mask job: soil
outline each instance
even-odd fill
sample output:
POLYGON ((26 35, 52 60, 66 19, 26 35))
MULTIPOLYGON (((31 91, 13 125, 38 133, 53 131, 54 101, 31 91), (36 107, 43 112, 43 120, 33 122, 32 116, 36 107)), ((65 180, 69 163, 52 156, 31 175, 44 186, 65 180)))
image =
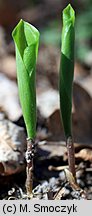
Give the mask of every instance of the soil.
MULTIPOLYGON (((54 146, 54 151, 51 144, 50 148, 49 145, 45 146, 47 145, 43 143, 40 145, 38 145, 35 159, 34 160, 34 177, 33 194, 33 199, 51 199, 61 200, 86 199, 92 199, 92 164, 88 161, 78 160, 76 158, 76 178, 77 186, 79 187, 74 186, 72 180, 69 181, 66 176, 65 168, 67 168, 67 161, 68 160, 64 161, 62 156, 55 155, 55 150, 56 146, 54 146), (59 167, 60 165, 61 163, 61 167, 59 167)), ((25 190, 26 171, 26 169, 25 171, 15 175, 0 178, 0 199, 27 199, 26 193, 25 190), (4 180, 4 185, 3 183, 4 180)), ((64 145, 64 149, 65 151, 65 147, 64 145)))

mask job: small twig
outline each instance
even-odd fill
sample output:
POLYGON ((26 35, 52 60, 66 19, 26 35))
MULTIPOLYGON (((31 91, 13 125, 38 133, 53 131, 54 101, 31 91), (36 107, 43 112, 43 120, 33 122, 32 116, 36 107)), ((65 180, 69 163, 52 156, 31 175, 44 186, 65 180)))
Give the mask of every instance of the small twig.
POLYGON ((92 172, 92 167, 88 167, 90 168, 85 168, 85 171, 88 172, 92 172))
POLYGON ((68 159, 69 169, 75 179, 76 179, 75 165, 75 154, 73 141, 72 137, 68 137, 66 141, 68 154, 68 159))
MULTIPOLYGON (((68 169, 70 167, 68 165, 60 166, 56 167, 51 165, 48 167, 49 171, 55 170, 53 171, 63 171, 64 169, 68 169)), ((76 168, 79 166, 75 165, 75 169, 76 168)))
POLYGON ((18 200, 16 197, 12 196, 11 196, 7 199, 10 200, 18 200))
POLYGON ((34 140, 28 139, 27 140, 27 144, 26 159, 27 164, 26 173, 27 173, 26 186, 27 194, 28 198, 32 198, 33 194, 32 196, 33 181, 33 172, 32 174, 33 170, 33 160, 35 148, 35 144, 34 140))
POLYGON ((64 188, 60 188, 56 194, 54 195, 53 200, 60 200, 63 195, 65 194, 65 188, 63 187, 64 188))

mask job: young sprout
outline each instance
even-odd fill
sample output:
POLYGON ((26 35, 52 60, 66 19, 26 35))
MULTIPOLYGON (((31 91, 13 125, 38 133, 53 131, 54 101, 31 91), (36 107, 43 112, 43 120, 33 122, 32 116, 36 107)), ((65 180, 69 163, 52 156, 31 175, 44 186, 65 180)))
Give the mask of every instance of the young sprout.
POLYGON ((16 55, 17 72, 17 76, 19 92, 20 101, 23 113, 23 115, 27 131, 28 138, 27 141, 26 162, 27 160, 27 178, 26 182, 27 194, 29 197, 32 193, 32 173, 33 165, 34 147, 35 141, 34 141, 36 134, 36 88, 35 84, 36 84, 35 80, 36 74, 36 62, 38 53, 39 37, 39 31, 33 26, 26 22, 22 20, 20 20, 20 21, 15 28, 12 33, 13 38, 15 43, 16 55))
POLYGON ((73 83, 74 65, 74 46, 75 32, 74 28, 75 20, 75 13, 73 9, 70 4, 63 10, 63 20, 62 39, 61 57, 60 72, 60 80, 59 84, 60 96, 60 107, 62 118, 64 128, 66 139, 67 148, 68 152, 68 157, 69 169, 75 179, 75 163, 74 150, 74 146, 72 136, 72 120, 71 116, 72 102, 72 95, 73 83))

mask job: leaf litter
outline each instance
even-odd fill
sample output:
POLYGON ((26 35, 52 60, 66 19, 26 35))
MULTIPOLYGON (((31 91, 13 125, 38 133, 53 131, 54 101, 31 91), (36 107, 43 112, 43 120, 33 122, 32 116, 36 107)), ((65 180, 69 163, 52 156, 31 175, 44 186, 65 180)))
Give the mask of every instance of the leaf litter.
MULTIPOLYGON (((67 155, 65 144, 60 140, 64 140, 64 136, 63 132, 62 127, 59 122, 59 117, 58 99, 55 99, 54 103, 56 107, 51 110, 50 107, 54 108, 52 104, 48 106, 48 110, 49 116, 45 115, 45 111, 41 110, 45 107, 41 107, 38 113, 37 130, 37 146, 36 155, 34 161, 34 187, 33 191, 34 195, 33 199, 54 199, 56 196, 56 199, 84 199, 80 194, 80 192, 71 187, 65 175, 64 169, 68 168, 67 155), (50 170, 49 168, 50 166, 55 167, 56 170, 50 170), (61 170, 56 169, 61 165, 61 170), (60 124, 60 130, 59 126, 60 124)), ((91 153, 92 155, 91 141, 92 141, 91 137, 92 102, 92 98, 88 91, 81 84, 74 84, 74 102, 73 117, 74 137, 76 141, 81 144, 75 144, 75 152, 77 175, 76 173, 78 186, 87 192, 87 199, 92 199, 92 166, 91 153), (83 126, 86 125, 86 127, 83 126)), ((5 114, 8 118, 5 124, 3 118, 1 125, 6 124, 4 129, 8 135, 9 131, 7 125, 9 121, 11 125, 14 120, 17 126, 19 120, 21 116, 21 109, 19 103, 18 93, 17 89, 16 80, 12 81, 7 77, 1 73, 2 85, 0 85, 1 90, 1 94, 6 95, 7 100, 9 100, 8 107, 5 106, 6 100, 2 100, 5 96, 0 100, 0 105, 5 114), (12 87, 7 88, 7 81, 12 87), (5 84, 6 88, 3 88, 3 81, 5 84), (7 90, 11 89, 9 95, 7 90), (14 108, 11 107, 14 102, 14 108), (12 91, 13 97, 10 96, 12 91), (18 115, 16 113, 18 109, 18 115), (13 89, 16 88, 16 90, 13 89)), ((0 196, 0 199, 26 199, 25 192, 25 154, 25 148, 22 155, 24 162, 24 168, 17 173, 5 176, 1 176, 0 184, 2 188, 0 196), (21 184, 20 180, 21 175, 23 175, 23 180, 21 184)), ((47 81, 48 83, 49 96, 51 90, 58 92, 57 86, 58 74, 54 72, 53 77, 57 83, 52 85, 51 75, 50 77, 49 73, 52 73, 51 66, 48 72, 48 78, 41 76, 44 82, 44 86, 40 82, 40 70, 38 66, 37 90, 38 94, 37 97, 40 98, 44 88, 44 92, 48 91, 47 90, 47 81), (45 79, 47 80, 45 83, 45 79)), ((21 125, 24 130, 26 134, 24 122, 22 121, 21 125)), ((18 154, 15 150, 13 154, 18 154)), ((49 100, 48 94, 46 99, 49 100)), ((8 143, 6 140, 6 144, 8 147, 8 143)), ((91 85, 89 87, 91 90, 91 85)), ((42 104, 40 102, 40 107, 42 104)), ((9 169, 12 170, 10 166, 9 169)), ((13 149, 10 150, 13 152, 13 149)), ((3 169, 1 165, 2 171, 3 169)), ((44 49, 44 47, 41 48, 44 49)), ((1 131, 0 134, 1 137, 1 131)))

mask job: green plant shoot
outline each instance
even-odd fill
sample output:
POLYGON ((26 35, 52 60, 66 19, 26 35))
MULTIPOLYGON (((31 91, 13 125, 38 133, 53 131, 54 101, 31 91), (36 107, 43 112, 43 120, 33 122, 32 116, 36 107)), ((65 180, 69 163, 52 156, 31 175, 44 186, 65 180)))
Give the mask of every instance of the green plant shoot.
POLYGON ((26 22, 22 20, 20 20, 20 21, 13 31, 12 34, 15 43, 16 53, 16 58, 17 70, 17 74, 19 93, 20 101, 23 113, 23 115, 26 126, 28 138, 34 139, 36 134, 36 88, 35 84, 36 70, 36 62, 38 53, 39 37, 39 31, 33 26, 26 22))
POLYGON ((60 74, 60 81, 59 85, 60 91, 60 107, 63 123, 65 133, 66 137, 67 138, 72 136, 71 118, 72 100, 72 93, 73 83, 74 65, 74 46, 75 32, 74 28, 75 18, 75 13, 73 9, 70 4, 63 10, 63 21, 62 38, 62 42, 61 55, 60 74))

